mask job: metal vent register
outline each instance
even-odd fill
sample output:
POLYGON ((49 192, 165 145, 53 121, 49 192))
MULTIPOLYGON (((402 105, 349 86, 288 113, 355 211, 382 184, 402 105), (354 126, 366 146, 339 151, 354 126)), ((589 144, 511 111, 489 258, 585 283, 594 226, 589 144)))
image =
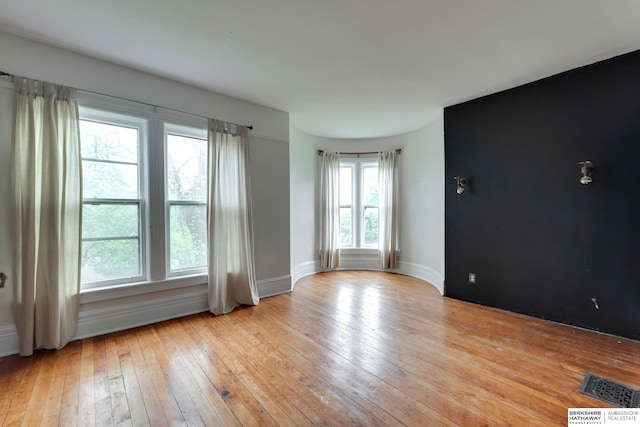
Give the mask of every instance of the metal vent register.
POLYGON ((617 382, 612 380, 586 373, 579 390, 582 393, 596 398, 605 402, 625 408, 640 408, 640 390, 617 382))

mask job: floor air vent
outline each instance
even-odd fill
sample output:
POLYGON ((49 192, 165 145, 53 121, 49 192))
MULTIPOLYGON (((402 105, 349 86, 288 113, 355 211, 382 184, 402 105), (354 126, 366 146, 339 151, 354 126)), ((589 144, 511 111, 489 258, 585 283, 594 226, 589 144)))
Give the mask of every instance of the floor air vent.
POLYGON ((580 392, 617 406, 625 408, 636 408, 640 407, 640 390, 605 378, 586 373, 579 390, 580 392))

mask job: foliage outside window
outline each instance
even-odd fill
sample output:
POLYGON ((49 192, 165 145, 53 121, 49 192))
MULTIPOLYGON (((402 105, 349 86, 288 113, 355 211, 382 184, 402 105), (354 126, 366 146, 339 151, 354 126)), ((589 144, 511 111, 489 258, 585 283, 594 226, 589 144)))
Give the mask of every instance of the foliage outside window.
POLYGON ((106 121, 84 119, 80 121, 83 177, 83 215, 82 228, 81 271, 82 282, 110 282, 125 279, 141 278, 143 275, 141 222, 143 210, 140 185, 140 143, 141 135, 144 131, 144 122, 124 120, 118 124, 106 121))
POLYGON ((207 235, 206 212, 207 182, 207 140, 173 133, 166 133, 168 203, 169 209, 169 259, 170 273, 207 267, 207 252, 206 239, 207 235))
POLYGON ((205 273, 207 266, 206 223, 207 171, 206 124, 177 124, 163 116, 150 114, 122 113, 84 107, 80 111, 83 178, 83 212, 81 281, 83 290, 110 285, 162 280, 174 277, 205 273))
POLYGON ((341 161, 340 174, 340 244, 342 248, 351 247, 376 247, 378 242, 378 167, 377 162, 370 159, 347 159, 341 161))

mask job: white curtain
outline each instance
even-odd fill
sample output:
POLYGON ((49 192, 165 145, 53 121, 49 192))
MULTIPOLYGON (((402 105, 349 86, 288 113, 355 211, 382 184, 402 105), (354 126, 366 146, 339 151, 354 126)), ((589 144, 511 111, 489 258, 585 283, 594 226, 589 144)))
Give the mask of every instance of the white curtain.
POLYGON ((14 78, 15 94, 13 140, 13 210, 14 232, 14 315, 19 337, 19 351, 22 356, 32 355, 34 348, 54 349, 63 347, 75 334, 79 309, 82 183, 78 110, 74 89, 17 77, 14 78))
POLYGON ((259 302, 254 266, 254 251, 250 188, 248 131, 246 127, 234 125, 210 119, 208 135, 208 211, 207 215, 208 233, 208 258, 209 280, 208 297, 210 311, 217 315, 228 313, 240 304, 255 305, 259 302))
POLYGON ((391 269, 396 268, 397 264, 396 256, 397 252, 397 192, 397 173, 398 153, 396 151, 382 152, 379 155, 379 230, 379 246, 381 269, 391 269))
POLYGON ((331 269, 339 266, 339 249, 340 205, 339 184, 340 168, 340 158, 339 153, 333 152, 323 152, 322 156, 321 175, 321 268, 325 269, 331 269))

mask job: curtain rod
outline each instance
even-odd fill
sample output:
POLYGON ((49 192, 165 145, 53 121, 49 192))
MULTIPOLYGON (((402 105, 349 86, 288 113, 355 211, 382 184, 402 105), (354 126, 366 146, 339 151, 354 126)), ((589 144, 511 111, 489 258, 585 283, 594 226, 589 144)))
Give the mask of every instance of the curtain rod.
MULTIPOLYGON (((156 105, 127 98, 111 95, 107 95, 99 92, 88 90, 75 88, 78 90, 84 92, 98 95, 105 96, 117 99, 140 104, 152 107, 155 109, 160 108, 171 111, 189 115, 206 119, 209 119, 209 117, 183 111, 167 107, 158 106, 156 105)), ((8 76, 15 79, 15 75, 0 70, 0 76, 8 76)), ((253 125, 247 125, 247 129, 253 130, 253 125)), ((233 123, 231 124, 238 125, 233 123)))
MULTIPOLYGON (((339 152, 339 154, 350 155, 362 155, 373 154, 377 154, 380 152, 378 151, 370 151, 368 152, 339 152)), ((324 152, 324 150, 317 150, 317 155, 322 155, 324 152)), ((394 151, 398 154, 401 154, 402 150, 401 149, 397 149, 394 151)))

